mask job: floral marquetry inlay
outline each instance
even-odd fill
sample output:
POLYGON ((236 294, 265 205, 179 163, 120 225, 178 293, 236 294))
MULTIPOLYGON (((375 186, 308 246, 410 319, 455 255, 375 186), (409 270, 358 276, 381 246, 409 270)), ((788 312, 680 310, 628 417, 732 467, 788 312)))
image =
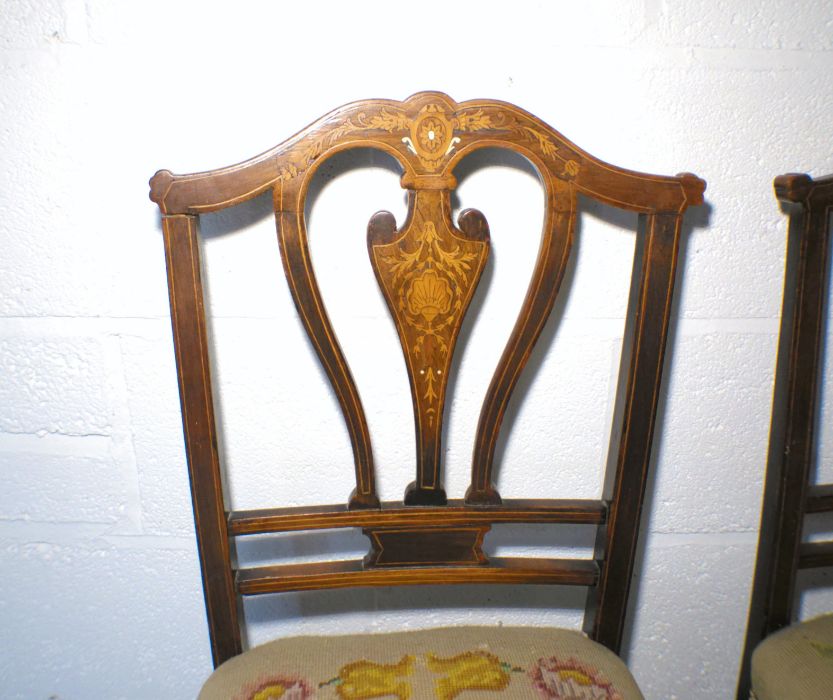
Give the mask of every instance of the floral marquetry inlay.
POLYGON ((435 170, 443 158, 452 152, 461 139, 453 135, 456 121, 438 104, 427 104, 412 122, 410 128, 410 136, 403 137, 402 141, 420 160, 425 167, 430 170, 435 170))
POLYGON ((386 281, 386 291, 395 305, 395 315, 402 334, 407 337, 409 361, 418 374, 421 397, 426 404, 426 413, 429 427, 434 424, 437 414, 439 396, 434 386, 449 364, 450 350, 483 260, 486 250, 485 244, 454 237, 443 246, 434 221, 426 221, 416 235, 404 237, 390 246, 373 246, 373 253, 381 275, 386 281))
MULTIPOLYGON (((437 460, 448 369, 459 329, 488 255, 488 235, 483 217, 471 211, 460 219, 463 230, 455 231, 446 217, 448 192, 428 190, 415 193, 411 223, 400 233, 396 232, 392 215, 378 213, 370 225, 369 246, 371 261, 395 321, 405 357, 412 389, 419 450, 426 464, 433 464, 437 460)), ((442 140, 444 132, 436 131, 435 137, 442 140)), ((436 126, 428 117, 424 125, 436 126)))
POLYGON ((467 135, 491 136, 501 140, 512 139, 526 144, 546 159, 560 164, 556 170, 566 179, 575 177, 581 167, 576 160, 566 158, 561 149, 546 132, 509 110, 494 106, 459 109, 438 99, 419 106, 389 104, 372 110, 362 111, 334 122, 312 139, 305 139, 289 152, 285 163, 279 170, 278 179, 286 182, 305 172, 311 165, 329 150, 348 140, 378 137, 389 144, 391 140, 417 158, 420 168, 426 173, 435 173, 459 147, 467 135))

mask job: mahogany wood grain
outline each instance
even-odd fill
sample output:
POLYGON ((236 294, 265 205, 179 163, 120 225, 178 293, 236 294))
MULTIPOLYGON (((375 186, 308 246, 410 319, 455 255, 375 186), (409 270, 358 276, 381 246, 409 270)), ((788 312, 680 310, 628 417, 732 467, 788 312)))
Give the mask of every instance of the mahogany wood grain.
POLYGON ((598 577, 598 564, 592 560, 573 560, 518 558, 492 558, 486 566, 431 566, 364 568, 362 561, 342 561, 274 566, 240 570, 237 574, 237 588, 240 593, 246 595, 280 592, 353 587, 452 584, 549 584, 593 586, 598 577))
POLYGON ((602 524, 606 519, 607 503, 598 500, 568 499, 535 500, 531 499, 505 499, 502 505, 485 508, 467 507, 462 500, 450 499, 444 508, 406 506, 396 502, 383 502, 379 510, 351 510, 345 505, 316 506, 264 509, 248 511, 233 511, 228 514, 229 535, 260 534, 264 533, 353 527, 360 528, 388 526, 392 527, 472 524, 476 525, 534 523, 602 524))
POLYGON ((275 203, 279 244, 290 291, 301 319, 336 394, 344 416, 353 451, 356 486, 348 501, 351 508, 378 508, 379 500, 376 492, 373 457, 366 417, 355 383, 326 311, 314 273, 302 215, 303 211, 302 204, 295 212, 286 212, 280 209, 282 188, 275 189, 275 203))
POLYGON ((799 558, 798 567, 802 569, 816 568, 833 566, 833 541, 825 541, 821 542, 809 542, 801 544, 799 550, 799 558))
POLYGON ((776 198, 787 208, 789 216, 783 302, 775 381, 770 439, 758 549, 746 637, 738 686, 738 699, 746 700, 749 694, 751 654, 766 636, 792 623, 797 569, 833 564, 828 554, 829 543, 801 544, 805 513, 828 510, 832 485, 821 485, 811 488, 809 483, 814 457, 817 408, 825 325, 824 317, 829 295, 830 215, 833 210, 833 176, 814 180, 806 174, 787 174, 774 179, 776 198))
POLYGON ((821 485, 811 485, 808 489, 805 508, 806 513, 833 512, 833 484, 823 484, 821 485))
POLYGON ((471 483, 466 494, 466 502, 470 504, 499 504, 501 498, 493 482, 493 464, 495 448, 503 418, 512 393, 549 316, 558 293, 572 244, 576 214, 576 191, 571 182, 546 176, 545 183, 547 203, 543 237, 533 275, 520 313, 486 394, 478 422, 473 453, 471 483))
POLYGON ((196 216, 165 216, 163 223, 172 323, 181 401, 182 417, 205 599, 208 616, 214 665, 242 651, 223 506, 223 497, 209 366, 209 362, 196 216))
POLYGON ((235 166, 188 175, 159 171, 151 180, 151 198, 162 211, 169 254, 171 301, 189 465, 215 664, 240 651, 240 639, 233 597, 228 537, 259 533, 353 527, 365 528, 375 544, 365 562, 338 562, 270 567, 236 572, 239 594, 340 587, 440 583, 565 583, 599 587, 589 595, 585 626, 592 636, 617 652, 621 639, 647 476, 679 245, 681 216, 688 207, 702 202, 705 183, 694 175, 658 176, 616 167, 587 154, 542 121, 509 103, 485 100, 457 103, 443 93, 423 92, 402 101, 368 100, 339 107, 271 150, 235 166), (205 324, 196 242, 196 215, 232 206, 271 189, 283 267, 296 308, 340 404, 352 446, 356 487, 343 505, 225 512, 210 391, 205 324), (508 403, 557 298, 571 251, 580 194, 640 214, 643 226, 638 233, 610 463, 601 500, 502 499, 493 481, 495 446, 508 403), (371 262, 399 334, 409 376, 416 427, 415 481, 406 489, 404 503, 379 503, 369 429, 361 399, 325 308, 311 258, 304 215, 307 192, 317 169, 333 154, 356 147, 379 149, 397 159, 403 170, 401 185, 408 193, 408 218, 398 232, 391 214, 379 212, 368 224, 368 246, 371 262), (489 231, 485 217, 472 209, 461 214, 456 227, 451 219, 450 193, 456 186, 454 169, 470 152, 489 147, 509 148, 529 160, 541 176, 546 206, 540 249, 523 304, 490 383, 474 439, 470 486, 463 501, 448 501, 443 487, 441 442, 447 385, 456 338, 488 255, 489 231), (488 528, 499 523, 586 523, 600 526, 594 560, 486 559, 479 547, 488 528))
POLYGON ((620 365, 620 378, 611 437, 610 457, 603 496, 611 503, 606 525, 597 531, 596 557, 605 561, 598 587, 588 592, 588 607, 596 613, 585 617, 585 629, 594 639, 617 651, 621 644, 645 492, 674 286, 682 218, 680 213, 662 213, 641 217, 634 258, 634 269, 620 365))
POLYGON ((553 172, 572 180, 579 191, 604 203, 637 212, 677 211, 703 203, 704 181, 689 173, 674 177, 645 174, 611 165, 583 151, 543 121, 512 104, 495 100, 473 100, 457 104, 441 92, 421 92, 402 102, 390 100, 364 100, 337 108, 272 149, 236 165, 188 175, 176 175, 167 170, 159 170, 151 180, 151 198, 164 214, 197 214, 215 211, 243 202, 298 176, 309 176, 327 156, 350 147, 375 147, 390 153, 405 166, 405 182, 414 182, 424 167, 403 139, 416 143, 415 129, 421 125, 416 118, 424 107, 434 104, 453 113, 456 124, 453 138, 460 138, 444 164, 444 171, 449 173, 464 156, 476 148, 491 147, 508 147, 526 156, 543 172, 546 163, 553 163, 553 172))
POLYGON ((380 566, 408 566, 442 565, 453 566, 487 564, 488 560, 482 550, 483 540, 491 526, 471 526, 451 527, 443 525, 432 527, 397 527, 369 528, 362 531, 371 540, 371 550, 363 561, 365 568, 380 566))

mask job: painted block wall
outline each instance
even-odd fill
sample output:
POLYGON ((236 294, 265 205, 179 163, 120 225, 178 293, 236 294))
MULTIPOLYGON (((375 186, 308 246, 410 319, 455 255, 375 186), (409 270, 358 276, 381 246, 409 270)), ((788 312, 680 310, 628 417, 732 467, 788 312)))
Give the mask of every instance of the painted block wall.
MULTIPOLYGON (((730 698, 734 688, 756 546, 787 227, 771 191, 772 176, 786 171, 833 172, 833 9, 828 2, 664 0, 417 4, 273 3, 119 2, 112 0, 1 0, 0 19, 0 565, 0 696, 10 699, 193 698, 211 667, 181 434, 160 225, 145 182, 158 167, 189 173, 231 164, 267 149, 335 106, 366 97, 403 98, 420 89, 443 90, 459 101, 486 96, 518 103, 596 156, 622 166, 656 173, 694 172, 708 180, 707 206, 690 214, 672 333, 638 584, 633 599, 626 656, 649 700, 730 698)), ((350 490, 350 450, 338 409, 295 316, 281 273, 269 202, 261 198, 203 221, 204 249, 225 459, 234 506, 342 501, 350 490)), ((504 495, 598 495, 634 240, 634 217, 592 205, 585 210, 565 294, 521 384, 530 392, 510 410, 499 482, 504 495)), ((309 217, 315 263, 332 275, 323 291, 369 414, 383 497, 397 498, 411 476, 412 422, 400 351, 368 266, 363 238, 368 217, 381 207, 405 214, 394 164, 376 153, 335 158, 321 173, 309 217)), ((490 220, 495 252, 462 344, 447 436, 448 491, 460 496, 481 397, 517 310, 539 237, 543 195, 526 161, 497 152, 460 165, 459 207, 477 206, 490 220)), ((472 622, 580 624, 583 591, 531 587, 521 595, 499 588, 365 590, 255 598, 245 608, 249 643, 291 633, 368 631, 472 622)), ((319 534, 247 541, 237 553, 246 562, 360 553, 366 545, 361 534, 319 534)), ((587 552, 590 532, 535 530, 534 551, 587 552)), ((833 365, 828 363, 819 471, 833 480, 833 365)), ((814 588, 801 598, 802 615, 833 609, 833 591, 814 588)), ((489 551, 521 551, 519 533, 510 529, 490 534, 489 551)))

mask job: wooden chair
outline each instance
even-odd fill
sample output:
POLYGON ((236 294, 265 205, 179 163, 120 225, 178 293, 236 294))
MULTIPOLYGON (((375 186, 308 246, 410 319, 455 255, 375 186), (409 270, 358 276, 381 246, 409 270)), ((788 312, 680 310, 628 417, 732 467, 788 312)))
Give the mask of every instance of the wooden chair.
POLYGON ((481 99, 458 104, 442 93, 423 92, 402 101, 368 100, 338 108, 270 151, 238 165, 188 176, 159 171, 151 180, 151 199, 161 207, 184 429, 213 658, 217 669, 202 691, 203 698, 342 697, 455 697, 464 690, 503 691, 509 697, 564 697, 569 687, 596 699, 642 697, 630 675, 618 659, 643 504, 684 211, 701 202, 706 183, 689 173, 667 178, 613 167, 583 152, 543 122, 511 104, 481 99), (222 495, 199 256, 198 215, 238 204, 267 190, 272 191, 283 267, 300 317, 339 400, 352 442, 356 486, 344 504, 227 512, 222 495), (508 401, 556 299, 573 241, 579 194, 640 214, 609 462, 602 497, 597 500, 502 499, 492 479, 495 444, 508 401), (355 147, 373 147, 392 155, 404 169, 400 184, 408 193, 408 218, 399 231, 391 213, 379 212, 369 221, 367 243, 372 266, 400 336, 411 388, 416 432, 415 480, 406 488, 402 502, 379 502, 367 423, 358 392, 325 310, 310 257, 304 218, 305 197, 313 174, 330 155, 355 147), (463 211, 455 228, 450 216, 455 165, 480 147, 508 148, 527 158, 539 172, 547 198, 542 241, 527 295, 483 403, 473 451, 470 486, 463 500, 449 500, 444 490, 441 441, 447 381, 456 338, 489 253, 489 227, 478 210, 463 211), (577 632, 529 628, 455 628, 402 635, 284 639, 242 653, 236 595, 348 587, 454 583, 566 584, 589 587, 583 636, 577 632), (231 537, 330 528, 361 528, 372 544, 364 560, 233 569, 229 555, 231 537), (595 559, 488 558, 481 549, 484 536, 495 523, 582 523, 597 525, 595 559))
POLYGON ((789 174, 777 177, 774 182, 776 196, 790 211, 783 306, 774 393, 772 420, 758 552, 745 647, 737 696, 739 700, 756 697, 760 700, 829 700, 833 695, 833 614, 792 626, 797 570, 833 566, 833 542, 801 542, 806 514, 833 512, 833 484, 810 485, 815 455, 815 433, 829 282, 828 269, 831 212, 833 208, 833 176, 814 180, 805 174, 789 174))

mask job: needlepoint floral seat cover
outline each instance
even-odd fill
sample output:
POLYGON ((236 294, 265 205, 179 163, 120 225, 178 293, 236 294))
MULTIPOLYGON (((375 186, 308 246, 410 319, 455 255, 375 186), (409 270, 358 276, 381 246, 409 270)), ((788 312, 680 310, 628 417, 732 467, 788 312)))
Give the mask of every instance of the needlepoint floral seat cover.
POLYGON ((833 613, 792 625, 769 636, 756 649, 751 659, 752 700, 831 700, 833 696, 833 613))
POLYGON ((608 649, 576 631, 551 628, 513 627, 456 627, 398 633, 282 639, 259 646, 229 660, 216 669, 202 689, 198 700, 290 700, 319 699, 360 700, 368 698, 462 700, 513 698, 575 700, 643 700, 643 696, 624 663, 608 649))

